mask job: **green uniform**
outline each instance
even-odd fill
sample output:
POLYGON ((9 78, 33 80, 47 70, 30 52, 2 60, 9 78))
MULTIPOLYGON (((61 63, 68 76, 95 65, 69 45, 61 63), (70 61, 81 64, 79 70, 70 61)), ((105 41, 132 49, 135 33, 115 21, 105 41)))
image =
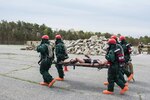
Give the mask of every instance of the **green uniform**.
MULTIPOLYGON (((120 65, 119 68, 119 79, 120 79, 124 82, 122 83, 126 83, 126 81, 124 77, 124 73, 123 69, 124 71, 123 66, 120 65)), ((116 45, 117 47, 116 48, 120 49, 119 53, 120 51, 123 55, 124 53, 123 48, 122 47, 118 41, 116 39, 117 44, 116 45)), ((108 50, 110 49, 109 47, 108 50)), ((108 52, 107 51, 107 53, 108 53, 108 52)))
POLYGON ((116 57, 115 50, 117 49, 116 45, 112 44, 110 46, 109 44, 109 49, 105 57, 110 63, 110 67, 108 69, 108 83, 109 81, 108 87, 108 91, 109 91, 113 92, 114 90, 114 82, 118 85, 123 89, 125 86, 123 82, 119 77, 119 64, 117 60, 117 55, 116 57))
POLYGON ((53 58, 51 58, 47 55, 49 55, 49 53, 47 45, 50 45, 48 40, 46 40, 42 39, 42 41, 40 45, 38 46, 37 47, 37 52, 40 52, 40 58, 41 56, 40 63, 40 73, 42 74, 44 82, 49 83, 53 80, 53 78, 49 73, 48 71, 52 64, 52 62, 53 58))
MULTIPOLYGON (((127 66, 128 64, 131 60, 130 54, 126 45, 129 44, 124 40, 122 41, 120 42, 122 43, 120 43, 124 51, 125 62, 127 66)), ((123 69, 123 73, 128 77, 132 74, 128 71, 128 69, 126 65, 123 69)))
MULTIPOLYGON (((119 77, 125 84, 126 82, 126 81, 124 77, 124 68, 122 67, 125 67, 120 65, 119 68, 119 77)), ((123 55, 124 53, 124 51, 122 47, 118 41, 117 43, 117 48, 118 48, 122 51, 120 51, 123 55)), ((125 63, 125 62, 124 61, 124 63, 125 63)))
POLYGON ((62 61, 63 61, 68 58, 68 57, 65 46, 62 40, 60 39, 56 39, 55 46, 55 52, 57 60, 57 62, 56 67, 60 78, 64 78, 64 73, 63 69, 62 64, 57 64, 62 61))

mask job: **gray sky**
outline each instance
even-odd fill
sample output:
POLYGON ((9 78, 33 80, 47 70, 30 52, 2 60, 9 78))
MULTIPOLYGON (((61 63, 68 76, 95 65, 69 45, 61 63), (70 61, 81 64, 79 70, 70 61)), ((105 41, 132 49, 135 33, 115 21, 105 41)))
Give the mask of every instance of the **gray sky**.
POLYGON ((150 0, 0 0, 0 20, 15 21, 21 20, 22 21, 41 24, 44 24, 54 29, 62 29, 66 30, 71 29, 87 31, 100 32, 107 32, 116 34, 121 33, 122 35, 138 37, 139 36, 146 36, 144 35, 150 36, 150 0))

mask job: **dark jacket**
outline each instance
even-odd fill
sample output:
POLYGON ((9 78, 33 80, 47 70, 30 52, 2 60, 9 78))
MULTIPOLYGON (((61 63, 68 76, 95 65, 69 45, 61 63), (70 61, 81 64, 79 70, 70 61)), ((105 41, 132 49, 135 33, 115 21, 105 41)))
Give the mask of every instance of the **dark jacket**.
POLYGON ((126 45, 129 44, 124 40, 120 42, 121 45, 124 51, 125 62, 127 62, 131 59, 130 54, 128 51, 128 49, 126 45))
POLYGON ((54 59, 54 47, 51 45, 49 44, 51 43, 47 40, 44 40, 44 38, 41 42, 41 44, 37 46, 37 52, 40 52, 41 59, 49 58, 50 59, 53 61, 54 59), (50 54, 49 49, 49 47, 48 46, 51 46, 52 50, 52 55, 53 56, 49 57, 49 52, 50 54))
POLYGON ((46 58, 48 55, 48 49, 46 45, 47 43, 49 45, 50 44, 48 40, 42 40, 40 45, 37 46, 37 52, 40 52, 41 56, 42 59, 46 58))
POLYGON ((64 60, 68 58, 68 56, 66 48, 62 40, 61 39, 57 39, 55 43, 55 52, 57 59, 62 60, 64 60))
POLYGON ((110 62, 111 66, 111 67, 116 68, 118 68, 118 61, 116 59, 115 49, 116 51, 116 45, 109 45, 109 50, 106 55, 105 58, 110 62))

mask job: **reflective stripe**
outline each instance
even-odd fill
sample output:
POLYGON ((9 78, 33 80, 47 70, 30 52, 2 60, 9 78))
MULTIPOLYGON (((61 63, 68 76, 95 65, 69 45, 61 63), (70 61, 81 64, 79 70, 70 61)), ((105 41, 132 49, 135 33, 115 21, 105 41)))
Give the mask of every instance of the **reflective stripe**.
POLYGON ((115 53, 121 50, 119 48, 114 51, 115 53))

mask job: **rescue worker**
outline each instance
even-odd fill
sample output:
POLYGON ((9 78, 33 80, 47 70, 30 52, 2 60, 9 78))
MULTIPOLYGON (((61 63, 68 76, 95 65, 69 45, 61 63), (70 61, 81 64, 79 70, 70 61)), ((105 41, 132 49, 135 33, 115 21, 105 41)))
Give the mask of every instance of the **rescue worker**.
POLYGON ((148 44, 148 48, 147 46, 148 50, 147 54, 150 54, 150 46, 148 44))
POLYGON ((51 66, 52 62, 54 56, 51 56, 50 58, 49 53, 48 46, 50 46, 49 40, 49 36, 47 35, 43 35, 42 38, 41 44, 37 46, 37 52, 41 53, 40 54, 40 58, 41 57, 40 61, 38 62, 40 66, 40 72, 42 76, 44 81, 39 83, 41 84, 39 85, 44 85, 50 87, 55 83, 55 79, 50 75, 48 71, 51 66))
POLYGON ((59 81, 63 81, 64 79, 64 73, 62 64, 59 64, 60 62, 65 60, 65 59, 69 58, 67 53, 66 48, 63 41, 62 42, 62 38, 61 35, 56 35, 55 38, 56 39, 55 44, 55 52, 57 60, 56 66, 59 76, 60 77, 54 78, 59 81))
POLYGON ((127 69, 129 65, 130 72, 126 69, 125 68, 124 72, 128 78, 128 80, 129 82, 132 78, 133 80, 133 66, 131 62, 131 54, 130 56, 131 52, 130 44, 128 44, 125 37, 124 36, 120 36, 119 41, 120 39, 120 43, 124 51, 125 63, 126 63, 126 67, 127 69))
POLYGON ((121 89, 120 94, 124 94, 128 89, 128 86, 125 86, 125 85, 121 79, 119 77, 119 64, 117 60, 118 60, 118 58, 116 54, 116 50, 118 50, 117 46, 116 45, 116 40, 114 39, 109 39, 108 42, 109 48, 105 57, 108 61, 108 62, 110 65, 110 67, 108 69, 108 80, 109 84, 108 85, 108 89, 103 91, 104 94, 113 94, 114 88, 114 83, 116 83, 121 89))
MULTIPOLYGON (((124 77, 124 68, 122 68, 126 66, 124 66, 125 64, 125 58, 122 66, 121 64, 119 68, 120 68, 119 74, 119 78, 126 84, 124 85, 128 85, 128 81, 127 83, 124 77)), ((116 40, 116 44, 121 51, 124 56, 124 51, 118 40, 117 36, 116 35, 112 35, 114 36, 111 36, 111 38, 116 40)))
POLYGON ((138 51, 140 55, 142 52, 143 44, 140 42, 138 46, 138 51))
MULTIPOLYGON (((125 62, 124 62, 120 64, 119 69, 119 77, 124 83, 124 84, 128 86, 128 81, 127 83, 124 77, 123 68, 125 64, 125 62)), ((124 53, 123 49, 118 40, 116 35, 112 35, 111 38, 111 39, 115 39, 116 41, 116 46, 120 49, 122 54, 124 55, 124 53)), ((108 82, 104 82, 104 85, 108 85, 109 83, 108 82)))

